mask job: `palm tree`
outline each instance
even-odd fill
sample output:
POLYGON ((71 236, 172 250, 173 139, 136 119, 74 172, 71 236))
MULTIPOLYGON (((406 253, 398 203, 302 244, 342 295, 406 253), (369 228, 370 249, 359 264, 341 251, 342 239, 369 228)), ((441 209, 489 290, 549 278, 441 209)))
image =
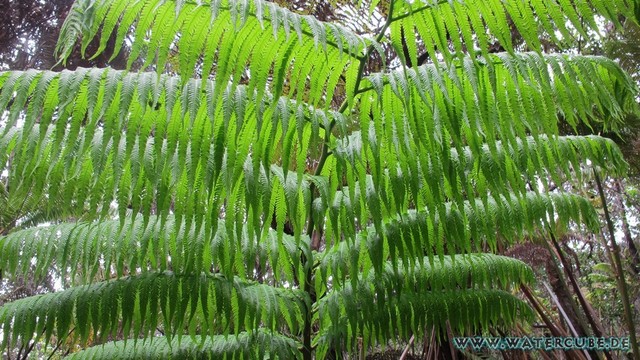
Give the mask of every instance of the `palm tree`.
POLYGON ((263 0, 241 1, 77 0, 61 31, 57 50, 62 62, 75 49, 97 45, 96 57, 115 33, 114 58, 125 43, 130 47, 129 64, 143 64, 141 72, 78 68, 72 71, 10 71, 0 74, 2 197, 42 204, 37 218, 59 218, 46 226, 28 227, 35 222, 16 220, 11 232, 0 239, 0 267, 5 278, 29 275, 36 280, 56 272, 65 290, 6 303, 0 309, 2 350, 71 339, 87 346, 72 356, 86 358, 262 356, 311 359, 350 352, 432 330, 480 333, 494 327, 510 327, 533 316, 529 307, 514 294, 520 284, 532 282, 532 270, 520 261, 487 253, 500 241, 579 223, 596 230, 598 219, 589 201, 573 194, 540 194, 539 187, 568 178, 580 180, 583 161, 615 174, 623 172, 626 165, 613 141, 597 136, 557 136, 559 118, 571 125, 603 123, 614 131, 625 113, 636 111, 634 83, 615 63, 605 58, 541 53, 540 34, 562 45, 569 24, 581 32, 596 28, 595 14, 615 23, 618 15, 628 16, 633 10, 624 0, 583 2, 472 0, 464 2, 374 1, 371 8, 387 19, 374 37, 363 37, 343 27, 297 14, 263 0), (387 64, 383 72, 368 72, 368 60, 391 46, 403 65, 387 64), (516 30, 532 52, 517 53, 509 38, 516 30), (497 43, 504 53, 491 53, 497 43))

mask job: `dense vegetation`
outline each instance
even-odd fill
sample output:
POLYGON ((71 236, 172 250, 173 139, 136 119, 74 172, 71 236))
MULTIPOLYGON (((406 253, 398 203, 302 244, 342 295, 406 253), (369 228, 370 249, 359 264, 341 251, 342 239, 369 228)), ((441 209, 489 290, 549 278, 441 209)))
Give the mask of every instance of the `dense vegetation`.
POLYGON ((254 357, 289 358, 336 357, 393 341, 434 333, 480 334, 519 326, 534 317, 534 312, 514 291, 533 282, 533 270, 521 261, 495 254, 497 250, 524 238, 554 236, 578 225, 597 233, 601 226, 592 202, 574 193, 546 190, 569 181, 580 184, 594 173, 623 175, 627 166, 615 142, 600 136, 561 135, 561 129, 601 128, 616 132, 629 114, 637 113, 637 86, 615 61, 602 57, 551 53, 546 50, 564 47, 574 32, 596 31, 602 18, 619 27, 640 8, 624 0, 558 1, 468 0, 464 2, 395 1, 369 4, 371 12, 385 20, 369 37, 343 26, 262 1, 167 1, 77 0, 62 27, 56 51, 63 65, 74 54, 123 60, 131 71, 97 67, 58 71, 8 71, 0 74, 0 108, 4 110, 0 132, 1 195, 6 207, 0 225, 0 266, 3 278, 62 279, 64 290, 6 302, 0 309, 1 347, 8 354, 25 350, 37 342, 81 344, 71 355, 79 358, 254 357))

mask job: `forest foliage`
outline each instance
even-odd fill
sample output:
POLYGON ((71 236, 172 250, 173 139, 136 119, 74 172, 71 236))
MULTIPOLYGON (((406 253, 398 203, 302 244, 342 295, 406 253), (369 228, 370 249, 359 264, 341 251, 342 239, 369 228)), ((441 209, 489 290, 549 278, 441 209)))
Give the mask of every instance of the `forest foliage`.
POLYGON ((576 194, 540 191, 551 183, 580 182, 585 173, 623 175, 627 166, 615 142, 600 136, 561 135, 558 126, 595 127, 617 132, 628 114, 637 114, 637 86, 615 61, 604 57, 545 53, 540 38, 561 48, 575 32, 597 31, 601 18, 622 27, 621 18, 633 19, 640 6, 624 0, 556 1, 396 1, 368 4, 386 20, 373 37, 261 0, 242 1, 76 0, 62 26, 56 52, 62 65, 76 51, 88 58, 126 56, 126 70, 93 67, 59 71, 32 70, 0 72, 0 109, 4 110, 0 131, 1 195, 8 206, 0 224, 0 267, 3 277, 44 279, 52 273, 64 280, 64 290, 7 302, 0 307, 0 337, 3 351, 70 338, 87 348, 72 355, 81 358, 190 357, 235 357, 322 358, 411 337, 431 330, 475 333, 513 326, 534 317, 530 306, 515 294, 520 285, 533 282, 532 269, 519 260, 493 254, 498 247, 538 233, 553 233, 578 223, 595 232, 601 226, 591 201, 576 194), (372 66, 373 59, 385 59, 390 48, 399 59, 372 66), (511 32, 519 33, 524 43, 515 47, 511 32))

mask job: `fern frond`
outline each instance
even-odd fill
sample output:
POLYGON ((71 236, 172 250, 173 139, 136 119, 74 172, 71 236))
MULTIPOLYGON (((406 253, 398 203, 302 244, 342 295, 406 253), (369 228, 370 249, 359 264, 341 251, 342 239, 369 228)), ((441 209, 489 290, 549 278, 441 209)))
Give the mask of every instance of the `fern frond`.
POLYGON ((229 279, 219 274, 184 275, 166 271, 153 273, 145 273, 124 278, 75 287, 59 292, 35 296, 4 304, 0 309, 0 323, 2 327, 2 343, 4 348, 20 343, 26 344, 33 339, 41 339, 48 342, 54 334, 59 339, 64 339, 73 325, 77 329, 73 333, 84 343, 91 332, 100 340, 121 330, 125 337, 144 335, 148 337, 155 333, 157 325, 161 324, 165 332, 179 337, 185 333, 196 335, 196 330, 213 335, 219 332, 238 334, 245 329, 255 329, 259 325, 266 329, 286 329, 293 334, 298 332, 304 310, 308 306, 308 296, 301 290, 278 288, 237 278, 229 279))
MULTIPOLYGON (((403 213, 411 205, 416 208, 430 205, 436 209, 430 214, 445 216, 444 202, 453 201, 462 209, 465 200, 473 197, 522 195, 536 173, 544 183, 548 177, 558 184, 580 167, 578 162, 567 163, 562 155, 571 148, 560 144, 566 140, 557 138, 559 122, 565 121, 574 126, 580 123, 615 129, 624 118, 623 113, 638 111, 633 99, 638 88, 613 61, 602 58, 528 53, 515 55, 502 54, 489 56, 493 66, 488 66, 467 58, 460 61, 460 65, 428 65, 386 73, 373 74, 365 79, 363 88, 358 98, 360 123, 359 136, 342 137, 343 141, 355 144, 350 147, 338 141, 335 146, 336 159, 325 174, 336 172, 350 174, 344 183, 352 193, 359 186, 360 202, 351 206, 356 210, 355 217, 365 224, 368 218, 379 228, 384 218, 403 213), (484 164, 497 168, 483 168, 477 163, 488 156, 492 159, 484 164), (454 159, 451 147, 458 155, 469 151, 473 158, 459 156, 454 159), (469 176, 465 171, 470 165, 480 176, 469 176), (371 173, 371 182, 362 180, 371 173), (522 167, 531 179, 523 177, 522 167), (501 177, 494 176, 493 171, 500 173, 501 177), (504 149, 500 155, 498 145, 504 149)), ((332 229, 347 229, 345 236, 353 238, 353 225, 332 224, 332 229)), ((618 155, 611 153, 623 172, 624 163, 618 155)), ((598 153, 603 150, 594 147, 594 155, 598 153)))
POLYGON ((94 40, 96 57, 110 47, 112 57, 129 48, 127 71, 79 68, 73 71, 0 72, 0 205, 7 204, 8 211, 0 217, 0 269, 4 278, 60 276, 66 290, 17 300, 0 306, 0 349, 44 342, 101 343, 116 336, 127 340, 80 351, 75 357, 136 357, 321 358, 329 351, 351 351, 449 325, 456 331, 482 331, 495 326, 510 326, 533 315, 527 305, 511 293, 518 285, 532 281, 532 271, 519 261, 497 256, 476 254, 540 231, 553 231, 576 223, 597 231, 597 214, 587 198, 563 193, 539 194, 540 189, 580 177, 587 159, 610 173, 621 174, 627 166, 615 144, 601 137, 559 136, 559 123, 617 131, 627 113, 638 113, 638 86, 612 61, 598 57, 541 54, 542 38, 561 45, 576 33, 597 30, 596 15, 614 22, 633 13, 627 0, 543 0, 391 1, 380 14, 389 15, 374 42, 339 26, 294 13, 266 0, 77 0, 64 24, 57 51, 64 63, 78 45, 83 57, 94 40), (386 57, 381 41, 387 36, 405 63, 400 69, 370 73, 374 50, 386 57), (57 216, 55 224, 23 230, 14 225, 57 216), (418 51, 424 48, 432 61, 418 67, 418 51))
MULTIPOLYGON (((455 58, 478 52, 488 57, 490 48, 501 48, 510 53, 525 49, 542 53, 543 49, 540 39, 544 38, 550 43, 545 46, 553 45, 564 48, 577 36, 588 37, 587 32, 592 31, 598 33, 602 30, 598 25, 597 15, 605 19, 619 25, 619 16, 634 18, 634 7, 630 2, 622 0, 592 0, 576 2, 561 0, 542 1, 538 0, 514 1, 488 0, 452 1, 421 0, 417 1, 403 0, 394 2, 391 31, 392 42, 399 54, 404 54, 401 34, 419 37, 431 59, 436 62, 441 56, 447 63, 455 58), (523 39, 523 45, 513 43, 514 33, 523 39)), ((414 58, 411 64, 417 64, 414 58)))
POLYGON ((119 341, 92 347, 72 354, 67 358, 71 360, 76 359, 106 360, 113 359, 175 359, 263 359, 267 357, 271 359, 296 359, 300 358, 299 348, 300 344, 290 338, 275 332, 261 331, 254 332, 242 332, 235 336, 228 336, 218 335, 205 338, 198 336, 191 338, 185 338, 179 341, 175 338, 169 339, 162 337, 153 337, 143 341, 139 340, 119 341))
MULTIPOLYGON (((354 60, 360 57, 370 41, 339 25, 321 22, 313 17, 296 14, 271 2, 260 0, 243 1, 235 0, 216 1, 105 0, 78 1, 71 10, 73 16, 68 17, 64 24, 56 51, 64 61, 72 51, 76 41, 80 40, 83 52, 94 38, 100 36, 100 45, 93 57, 104 51, 108 39, 115 33, 116 44, 112 58, 120 52, 125 38, 131 35, 131 52, 129 58, 129 66, 138 59, 145 63, 143 68, 153 63, 158 73, 164 72, 171 49, 177 49, 180 76, 184 80, 191 78, 196 70, 201 71, 199 77, 206 78, 213 72, 219 84, 214 93, 220 94, 229 82, 235 86, 243 77, 249 75, 249 87, 263 93, 269 82, 272 91, 277 97, 281 94, 284 79, 290 74, 309 76, 311 80, 299 79, 296 83, 308 86, 310 94, 331 91, 329 74, 321 69, 339 74, 355 64, 354 60), (273 82, 268 81, 269 76, 273 76, 273 82)), ((320 103, 318 96, 312 96, 314 105, 320 103)))
MULTIPOLYGON (((495 199, 498 195, 524 197, 527 191, 539 191, 539 182, 546 186, 548 176, 556 181, 556 185, 573 181, 577 184, 581 181, 584 170, 581 164, 590 161, 612 174, 621 174, 627 167, 620 151, 612 140, 596 136, 566 136, 550 137, 542 134, 535 138, 529 135, 523 139, 516 137, 512 144, 497 140, 493 145, 483 144, 475 151, 469 146, 449 148, 448 156, 441 152, 439 156, 433 156, 434 162, 426 161, 427 169, 407 162, 408 158, 395 158, 377 159, 370 149, 379 149, 378 140, 368 137, 369 149, 363 147, 363 138, 368 136, 360 131, 355 131, 347 136, 338 138, 333 149, 335 160, 327 167, 335 171, 346 168, 355 172, 368 168, 367 172, 350 186, 341 187, 334 193, 329 192, 327 185, 323 185, 325 190, 317 200, 319 208, 326 209, 329 215, 324 223, 328 229, 326 237, 330 243, 354 238, 358 229, 368 225, 365 221, 354 222, 354 219, 367 219, 363 206, 370 204, 362 194, 368 191, 376 192, 384 205, 382 215, 383 220, 397 215, 417 206, 417 201, 423 200, 427 208, 434 202, 427 197, 432 192, 444 192, 445 201, 455 201, 458 208, 465 208, 464 202, 458 202, 460 194, 453 193, 457 189, 465 198, 476 197, 481 201, 489 192, 495 199), (423 189, 426 179, 416 179, 413 174, 416 168, 423 171, 424 176, 432 181, 443 180, 448 188, 423 189)), ((436 216, 439 210, 431 205, 431 216, 436 216)), ((330 180, 326 177, 325 184, 330 180)), ((464 215, 461 220, 466 221, 464 215)))
POLYGON ((516 147, 497 140, 494 150, 486 144, 482 146, 479 154, 475 155, 469 147, 463 147, 461 156, 455 148, 451 148, 451 163, 457 163, 466 164, 465 173, 472 181, 485 182, 501 181, 505 184, 509 183, 508 174, 505 164, 509 163, 514 167, 514 171, 520 171, 528 182, 532 182, 546 174, 558 179, 562 176, 569 181, 573 179, 579 181, 584 172, 581 164, 589 161, 602 168, 612 175, 622 175, 628 166, 622 154, 613 140, 599 136, 592 135, 584 136, 566 136, 548 137, 544 134, 536 138, 529 136, 524 139, 516 138, 516 147), (541 167, 546 170, 540 172, 541 167))
MULTIPOLYGON (((291 150, 308 148, 310 141, 322 135, 331 124, 346 124, 346 117, 336 112, 327 112, 284 98, 274 99, 268 92, 262 95, 264 101, 277 106, 259 107, 258 93, 245 86, 228 87, 219 99, 214 97, 215 82, 194 80, 181 85, 179 78, 148 73, 133 74, 107 69, 79 69, 74 72, 13 72, 2 74, 4 81, 0 94, 0 108, 6 109, 10 101, 9 118, 24 116, 24 125, 7 124, 0 135, 0 163, 3 170, 7 170, 11 186, 9 196, 29 192, 33 198, 46 200, 47 208, 72 214, 110 215, 110 203, 116 201, 118 213, 123 220, 130 208, 134 217, 140 212, 147 221, 152 212, 164 218, 173 211, 179 224, 184 218, 188 225, 194 220, 196 230, 203 225, 214 231, 227 198, 237 198, 236 211, 252 216, 255 231, 268 228, 270 220, 263 217, 277 205, 271 195, 282 187, 286 201, 277 203, 293 223, 296 234, 302 233, 306 215, 298 210, 298 200, 306 198, 308 183, 303 174, 306 159, 291 150), (280 176, 274 176, 273 164, 283 164, 280 176), (33 98, 22 104, 16 99, 33 98), (294 169, 295 176, 288 176, 288 172, 294 169)), ((242 234, 231 230, 229 236, 239 242, 242 234)), ((226 216, 230 225, 234 218, 226 216)))
POLYGON ((426 253, 432 263, 437 255, 442 262, 443 254, 468 253, 472 251, 484 251, 487 246, 495 250, 499 238, 508 243, 516 242, 528 233, 566 227, 573 222, 586 225, 593 231, 597 231, 599 225, 597 214, 588 200, 577 195, 563 193, 541 194, 531 192, 522 197, 489 197, 464 202, 464 207, 459 208, 452 202, 444 204, 445 210, 443 216, 430 214, 434 209, 411 210, 383 222, 382 231, 378 232, 373 225, 361 230, 354 241, 344 241, 325 251, 320 257, 319 269, 323 279, 340 282, 348 277, 354 278, 360 272, 373 268, 379 270, 388 259, 397 267, 399 263, 412 264, 416 257, 426 253))
MULTIPOLYGON (((583 172, 582 164, 589 161, 602 168, 613 175, 622 175, 627 167, 626 161, 613 140, 596 135, 580 136, 561 136, 549 137, 544 134, 535 138, 530 135, 523 139, 516 137, 513 145, 499 140, 492 146, 484 144, 475 152, 468 146, 462 146, 459 153, 457 148, 450 148, 449 160, 455 171, 464 174, 464 179, 457 179, 461 182, 491 182, 495 188, 510 184, 507 164, 513 167, 513 171, 521 173, 525 181, 534 181, 542 175, 549 175, 559 179, 563 175, 565 179, 580 178, 583 172)), ((360 131, 354 131, 345 137, 337 139, 334 153, 336 157, 348 164, 354 164, 365 155, 361 140, 363 136, 360 131)), ((382 182, 386 187, 386 192, 390 194, 393 190, 392 182, 393 176, 390 171, 386 180, 382 182)), ((519 189, 509 189, 517 192, 519 189)))
POLYGON ((444 330, 447 320, 456 331, 462 332, 466 330, 472 333, 489 326, 509 326, 519 319, 531 318, 532 313, 528 305, 508 292, 498 289, 533 281, 533 273, 525 264, 515 259, 487 254, 457 256, 454 262, 449 256, 432 264, 429 258, 425 258, 408 273, 396 269, 392 262, 387 262, 381 271, 331 290, 319 302, 318 318, 323 326, 315 342, 323 347, 333 346, 339 349, 352 349, 357 336, 362 336, 365 344, 384 343, 413 335, 420 336, 425 330, 434 327, 439 331, 444 330))
POLYGON ((170 215, 165 219, 152 216, 147 223, 139 216, 135 221, 128 218, 123 223, 118 220, 107 220, 84 223, 65 223, 20 230, 0 238, 0 266, 6 279, 28 275, 36 281, 46 278, 49 272, 53 271, 74 284, 92 283, 97 277, 108 276, 112 272, 119 277, 140 272, 171 270, 178 273, 189 273, 207 271, 212 268, 225 269, 231 267, 238 273, 252 273, 256 262, 260 263, 262 268, 270 267, 277 279, 291 282, 295 281, 291 266, 299 255, 300 248, 309 245, 308 237, 304 237, 299 245, 293 236, 284 234, 278 236, 276 230, 270 229, 259 239, 250 237, 246 225, 242 232, 241 246, 243 250, 242 261, 227 264, 233 256, 225 225, 221 222, 213 233, 195 225, 187 226, 186 222, 177 223, 174 216, 170 215))
MULTIPOLYGON (((483 136, 488 136, 489 128, 501 132, 505 131, 504 118, 517 119, 524 122, 522 126, 533 134, 545 131, 549 134, 557 133, 556 125, 559 113, 573 127, 578 123, 605 122, 604 126, 614 130, 621 124, 623 113, 638 109, 633 99, 638 90, 632 79, 612 60, 596 56, 524 53, 512 54, 490 54, 483 62, 473 62, 470 57, 465 57, 452 64, 439 64, 425 65, 412 69, 387 73, 377 73, 365 78, 365 86, 359 91, 376 90, 374 99, 382 103, 388 95, 396 102, 401 101, 416 107, 417 112, 405 114, 414 122, 413 116, 438 111, 441 124, 436 120, 434 128, 448 131, 454 140, 464 135, 465 126, 476 125, 483 136), (449 125, 444 120, 449 117, 458 118, 449 125), (435 109, 423 109, 419 107, 423 103, 435 109), (489 122, 494 122, 493 127, 489 127, 489 122)), ((364 101, 371 96, 363 96, 364 101)))

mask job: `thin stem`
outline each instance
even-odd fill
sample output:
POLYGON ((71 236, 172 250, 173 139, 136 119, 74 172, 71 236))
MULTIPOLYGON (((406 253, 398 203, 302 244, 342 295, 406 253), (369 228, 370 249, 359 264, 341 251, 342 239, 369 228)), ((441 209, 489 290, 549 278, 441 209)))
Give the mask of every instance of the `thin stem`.
POLYGON ((527 286, 523 284, 520 287, 523 293, 527 298, 547 327, 553 336, 566 336, 567 334, 557 326, 551 318, 546 314, 543 306, 539 303, 532 290, 527 286))
MULTIPOLYGON (((594 176, 603 207, 607 226, 610 238, 612 257, 617 273, 616 280, 623 305, 625 317, 628 329, 632 352, 635 359, 640 359, 640 353, 637 342, 635 326, 633 319, 633 314, 630 303, 628 293, 628 289, 624 274, 624 270, 621 263, 620 250, 615 240, 615 232, 613 223, 610 216, 602 184, 598 174, 594 169, 594 176)), ((608 248, 605 239, 605 248, 608 248)))
POLYGON ((440 0, 434 4, 430 4, 419 7, 403 14, 399 15, 396 17, 391 17, 391 10, 390 13, 390 23, 403 19, 407 17, 412 16, 419 12, 432 8, 436 7, 440 5, 445 4, 449 2, 449 0, 440 0))
MULTIPOLYGON (((55 353, 60 347, 63 343, 63 341, 61 340, 59 340, 56 345, 56 346, 51 353, 47 360, 51 360, 55 353)), ((67 336, 68 337, 70 336, 75 329, 75 327, 73 327, 69 332, 67 336)), ((68 354, 68 351, 67 352, 68 354)))
MULTIPOLYGON (((626 207, 621 197, 617 197, 619 202, 619 206, 621 210, 622 228, 629 252, 631 259, 631 267, 635 274, 638 275, 640 274, 640 256, 637 247, 636 247, 631 235, 627 218, 627 214, 626 207)), ((615 191, 622 195, 623 193, 622 185, 620 180, 615 180, 615 191)))
MULTIPOLYGON (((374 45, 369 45, 365 54, 362 58, 359 59, 360 62, 358 72, 354 86, 354 95, 362 92, 360 89, 360 85, 364 74, 364 70, 367 62, 370 57, 375 49, 374 45)), ((380 29, 374 41, 375 43, 379 43, 384 36, 386 31, 394 20, 392 19, 392 15, 394 7, 394 3, 393 0, 390 4, 389 13, 384 25, 380 29)), ((339 113, 344 113, 348 109, 349 99, 345 99, 339 108, 339 113)), ((333 120, 329 127, 329 132, 334 124, 336 120, 333 120)))
POLYGON ((408 344, 406 346, 399 359, 400 360, 404 360, 408 354, 409 351, 414 342, 415 338, 415 335, 412 335, 410 339, 408 344))
MULTIPOLYGON (((573 274, 570 270, 570 265, 568 260, 565 256, 557 240, 551 232, 550 235, 551 241, 558 255, 560 261, 572 287, 581 305, 593 332, 596 337, 603 337, 603 332, 596 320, 592 311, 593 311, 590 305, 584 296, 573 274)), ((605 351, 605 355, 607 359, 611 359, 609 352, 605 351)))
MULTIPOLYGON (((571 317, 567 313, 549 284, 545 281, 543 283, 550 297, 555 304, 560 314, 561 314, 570 330, 572 335, 579 338, 580 335, 574 326, 573 326, 571 317)), ((579 358, 592 360, 592 358, 589 354, 586 349, 581 349, 586 357, 579 356, 581 357, 579 358)), ((595 354, 595 359, 598 359, 597 354, 595 354)), ((578 352, 578 350, 575 351, 578 352)))
MULTIPOLYGON (((311 332, 313 313, 313 309, 306 309, 305 314, 305 319, 303 331, 303 343, 302 354, 304 360, 312 360, 311 332)), ((308 258, 304 253, 301 255, 304 269, 305 267, 305 279, 303 287, 304 292, 307 293, 312 301, 314 296, 312 284, 313 282, 313 258, 308 258)), ((322 153, 315 171, 315 175, 320 175, 323 168, 330 153, 329 148, 330 139, 332 130, 335 125, 335 118, 325 131, 322 147, 322 153)), ((308 220, 307 235, 312 239, 311 250, 308 255, 312 257, 313 251, 318 249, 321 235, 316 231, 312 213, 312 207, 309 207, 308 220), (314 234, 317 236, 314 240, 314 234)), ((354 86, 354 93, 358 91, 363 77, 366 64, 369 58, 375 49, 374 45, 369 45, 363 57, 358 59, 360 62, 358 72, 354 86)), ((391 2, 388 16, 386 21, 375 38, 375 42, 380 42, 392 21, 392 17, 394 2, 391 2)), ((349 99, 345 99, 338 110, 342 114, 348 109, 349 99)), ((309 188, 313 198, 316 188, 313 182, 309 188)))

